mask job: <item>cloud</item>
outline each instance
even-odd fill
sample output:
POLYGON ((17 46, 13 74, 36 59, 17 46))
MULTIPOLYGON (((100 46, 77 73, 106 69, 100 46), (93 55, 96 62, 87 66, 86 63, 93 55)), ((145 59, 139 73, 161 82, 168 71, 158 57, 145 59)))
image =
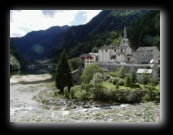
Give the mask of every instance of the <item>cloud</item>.
POLYGON ((55 13, 58 12, 62 12, 62 10, 42 10, 42 14, 48 17, 54 17, 55 13))
POLYGON ((74 25, 78 25, 87 23, 87 22, 101 11, 102 10, 97 11, 99 10, 10 10, 10 37, 14 37, 18 36, 19 37, 26 35, 28 32, 40 30, 44 30, 49 28, 53 26, 57 26, 70 25, 68 26, 74 25))
POLYGON ((16 12, 20 12, 22 10, 10 10, 10 22, 13 22, 13 13, 16 12))
POLYGON ((81 11, 79 11, 75 16, 74 20, 71 22, 69 23, 72 25, 76 25, 85 24, 87 20, 85 16, 84 17, 85 12, 81 11))

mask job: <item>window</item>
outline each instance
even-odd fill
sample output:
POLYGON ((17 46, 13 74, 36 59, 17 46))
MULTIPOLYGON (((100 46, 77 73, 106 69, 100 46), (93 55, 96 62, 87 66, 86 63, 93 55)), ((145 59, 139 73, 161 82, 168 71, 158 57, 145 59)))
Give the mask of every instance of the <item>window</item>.
POLYGON ((131 61, 130 60, 129 56, 127 61, 131 61))

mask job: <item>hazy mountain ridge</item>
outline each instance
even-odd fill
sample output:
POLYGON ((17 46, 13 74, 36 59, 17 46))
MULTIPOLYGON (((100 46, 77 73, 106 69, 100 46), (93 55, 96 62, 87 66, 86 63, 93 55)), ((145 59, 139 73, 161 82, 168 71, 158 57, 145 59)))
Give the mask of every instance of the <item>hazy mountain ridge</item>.
MULTIPOLYGON (((137 43, 146 43, 140 40, 149 33, 146 32, 152 32, 148 30, 148 25, 144 23, 139 21, 141 17, 144 21, 148 13, 148 19, 153 20, 150 25, 153 26, 156 20, 161 18, 151 19, 157 14, 161 12, 149 14, 152 11, 146 10, 103 10, 89 22, 84 25, 74 26, 68 27, 70 26, 65 26, 61 27, 57 26, 52 27, 46 30, 31 32, 20 38, 11 38, 19 50, 28 60, 33 61, 36 59, 53 58, 56 63, 63 49, 65 48, 70 58, 78 56, 83 53, 91 52, 94 47, 100 47, 106 44, 106 45, 110 43, 118 44, 122 36, 123 30, 126 25, 128 32, 128 36, 132 41, 131 47, 133 47, 134 40, 138 40, 141 41, 137 43), (129 35, 135 33, 134 29, 139 29, 145 29, 144 31, 142 30, 135 34, 137 37, 129 35), (140 23, 142 24, 142 25, 138 25, 140 23), (140 27, 144 25, 143 28, 140 27), (139 35, 141 36, 139 40, 139 35)), ((160 39, 160 33, 157 31, 155 35, 151 35, 155 38, 158 34, 160 39)), ((146 45, 153 45, 151 43, 146 45)), ((154 28, 152 31, 156 30, 154 28)), ((158 25, 157 28, 158 30, 158 25)))
POLYGON ((18 38, 11 38, 11 39, 17 47, 19 50, 27 59, 32 61, 33 60, 39 58, 45 57, 45 56, 48 52, 51 47, 60 40, 62 36, 69 28, 68 26, 61 26, 63 27, 58 26, 54 26, 46 30, 34 31, 31 32, 22 37, 18 38))

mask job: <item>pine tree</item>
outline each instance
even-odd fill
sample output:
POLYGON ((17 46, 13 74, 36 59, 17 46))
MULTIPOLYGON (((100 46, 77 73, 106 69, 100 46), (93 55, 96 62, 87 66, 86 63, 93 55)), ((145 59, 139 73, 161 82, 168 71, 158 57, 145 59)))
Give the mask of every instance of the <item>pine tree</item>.
POLYGON ((126 87, 131 86, 131 81, 129 76, 128 75, 125 79, 125 86, 128 86, 126 87))
POLYGON ((135 70, 132 68, 130 71, 130 79, 133 84, 136 82, 137 76, 135 70))
POLYGON ((119 70, 118 74, 119 72, 119 77, 122 78, 126 77, 125 76, 126 71, 123 65, 119 70))
POLYGON ((72 77, 69 64, 68 61, 68 57, 65 50, 64 50, 60 57, 57 67, 55 77, 56 83, 55 81, 56 87, 61 91, 59 92, 63 92, 64 87, 68 87, 68 89, 69 91, 72 86, 73 86, 72 77))

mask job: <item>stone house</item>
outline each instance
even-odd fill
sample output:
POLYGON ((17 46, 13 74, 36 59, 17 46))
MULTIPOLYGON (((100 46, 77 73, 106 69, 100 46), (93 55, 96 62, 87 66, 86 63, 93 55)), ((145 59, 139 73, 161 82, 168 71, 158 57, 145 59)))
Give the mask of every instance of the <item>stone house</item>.
POLYGON ((151 46, 153 47, 139 47, 133 54, 135 58, 134 63, 140 63, 138 64, 145 63, 149 63, 151 59, 157 60, 156 59, 158 60, 160 56, 160 53, 157 47, 155 46, 151 46))
POLYGON ((80 79, 81 73, 82 75, 82 71, 79 67, 79 69, 77 69, 71 72, 73 81, 73 83, 78 84, 80 84, 81 80, 80 79))

